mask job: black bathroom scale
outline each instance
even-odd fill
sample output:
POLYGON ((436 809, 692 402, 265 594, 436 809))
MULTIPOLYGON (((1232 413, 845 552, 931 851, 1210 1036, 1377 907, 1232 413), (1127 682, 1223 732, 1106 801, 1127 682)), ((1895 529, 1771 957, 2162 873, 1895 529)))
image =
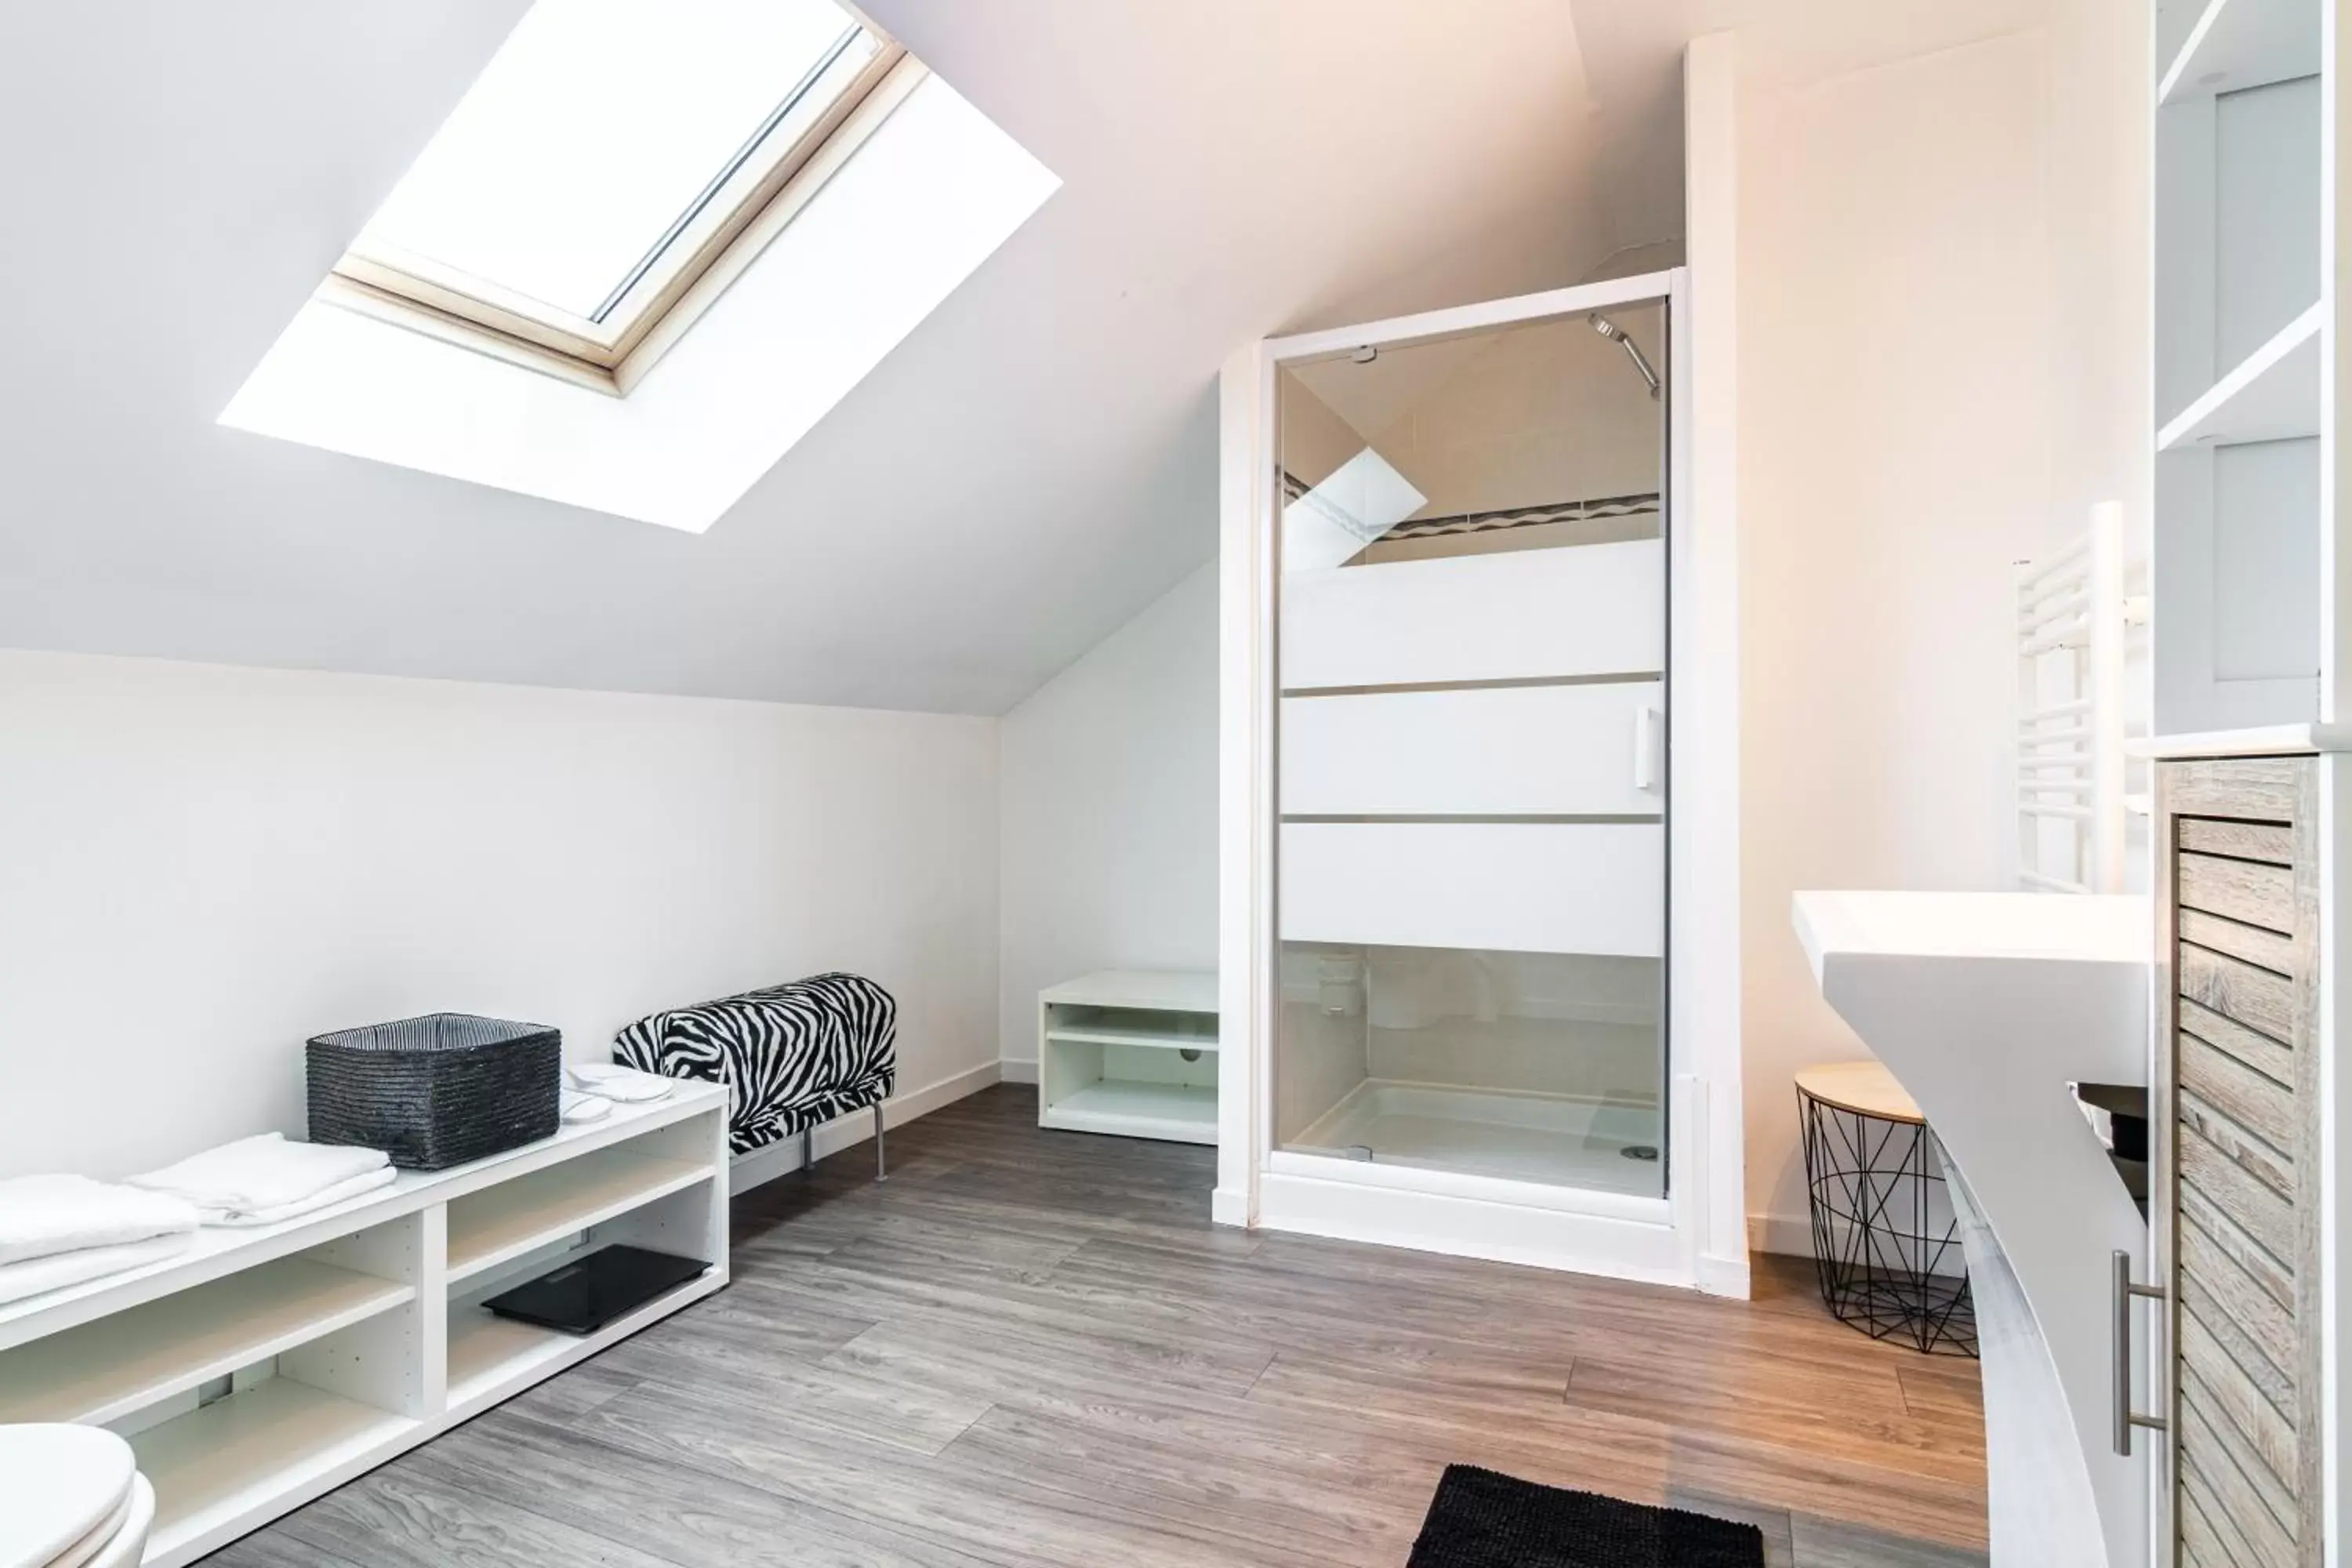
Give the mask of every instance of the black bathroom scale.
POLYGON ((586 1336, 702 1274, 710 1267, 708 1263, 625 1245, 609 1245, 481 1303, 493 1314, 574 1335, 586 1336))

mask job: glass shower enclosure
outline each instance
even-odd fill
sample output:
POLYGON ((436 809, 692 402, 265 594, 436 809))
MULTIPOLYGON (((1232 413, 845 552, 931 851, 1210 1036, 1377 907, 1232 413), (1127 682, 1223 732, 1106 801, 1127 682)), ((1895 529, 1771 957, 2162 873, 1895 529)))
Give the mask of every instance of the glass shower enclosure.
POLYGON ((1669 304, 1664 298, 1278 363, 1272 373, 1277 475, 1273 605, 1274 943, 1269 1128, 1273 1150, 1398 1172, 1433 1172, 1655 1201, 1667 1194, 1667 889, 1669 304))

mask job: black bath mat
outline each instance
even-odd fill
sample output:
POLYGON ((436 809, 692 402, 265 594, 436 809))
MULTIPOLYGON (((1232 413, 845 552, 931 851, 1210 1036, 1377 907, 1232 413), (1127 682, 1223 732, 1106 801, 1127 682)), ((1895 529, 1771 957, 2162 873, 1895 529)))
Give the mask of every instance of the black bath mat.
POLYGON ((1759 1529, 1680 1510, 1639 1505, 1594 1494, 1541 1486, 1475 1467, 1456 1465, 1445 1468, 1406 1568, 1764 1568, 1763 1543, 1759 1529))

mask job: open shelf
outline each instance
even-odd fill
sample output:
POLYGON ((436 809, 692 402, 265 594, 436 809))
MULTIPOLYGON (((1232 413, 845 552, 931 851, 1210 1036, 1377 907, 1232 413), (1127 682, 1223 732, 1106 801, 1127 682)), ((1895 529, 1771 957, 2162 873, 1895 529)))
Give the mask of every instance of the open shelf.
POLYGON ((149 1561, 173 1553, 206 1550, 280 1510, 288 1494, 302 1496, 331 1484, 396 1445, 420 1423, 279 1376, 131 1437, 139 1468, 156 1489, 157 1510, 148 1550, 149 1561))
POLYGON ((1051 1042, 1132 1046, 1149 1048, 1184 1049, 1216 1051, 1219 1040, 1212 1019, 1205 1030, 1191 1029, 1174 1022, 1164 1027, 1128 1027, 1097 1025, 1058 1026, 1048 1030, 1045 1037, 1051 1042))
POLYGON ((638 1308, 590 1336, 577 1336, 496 1316, 475 1301, 452 1302, 449 1311, 447 1365, 447 1405, 453 1417, 461 1419, 511 1395, 554 1372, 592 1354, 677 1310, 679 1307, 719 1288, 714 1268, 638 1308))
POLYGON ((475 1303, 453 1303, 450 1309, 447 1360, 448 1404, 453 1410, 464 1409, 505 1387, 522 1387, 586 1342, 557 1331, 499 1317, 475 1303))
POLYGON ((1199 1143, 1215 1142, 1220 1030, 1214 973, 1106 971, 1047 988, 1040 993, 1039 1123, 1045 1128, 1199 1143))
POLYGON ((648 1156, 616 1148, 595 1152, 453 1200, 448 1206, 446 1278, 454 1284, 713 1176, 711 1165, 648 1156))
POLYGON ((0 1423, 54 1421, 103 1423, 414 1300, 414 1287, 291 1256, 97 1321, 0 1356, 0 1423))
POLYGON ((2157 445, 2159 451, 2171 451, 2203 444, 2227 445, 2314 436, 2319 432, 2321 305, 2315 303, 2213 385, 2160 430, 2157 445))
POLYGON ((2233 91, 2316 74, 2321 68, 2320 6, 2314 0, 2210 0, 2162 77, 2158 103, 2171 103, 2197 96, 2233 91))
POLYGON ((1218 1092, 1214 1087, 1106 1079, 1062 1096, 1041 1112, 1041 1125, 1060 1130, 1111 1133, 1191 1142, 1215 1142, 1218 1092))

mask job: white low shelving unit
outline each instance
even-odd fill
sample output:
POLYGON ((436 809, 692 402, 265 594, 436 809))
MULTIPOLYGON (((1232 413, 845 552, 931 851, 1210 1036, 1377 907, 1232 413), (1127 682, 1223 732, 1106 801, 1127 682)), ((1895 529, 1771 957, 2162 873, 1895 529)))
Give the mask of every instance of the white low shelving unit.
POLYGON ((204 1230, 180 1256, 135 1270, 0 1307, 0 1422, 58 1421, 106 1425, 129 1436, 159 1501, 144 1563, 152 1568, 185 1564, 727 1284, 725 1093, 719 1086, 684 1084, 665 1102, 616 1108, 604 1121, 443 1173, 403 1173, 390 1186, 331 1209, 266 1228, 204 1230), (495 1318, 478 1304, 576 1248, 622 1240, 709 1262, 707 1272, 592 1336, 578 1337, 495 1318))
POLYGON ((1107 970, 1040 992, 1039 1116, 1041 1127, 1211 1144, 1217 1141, 1218 995, 1214 973, 1107 970))

